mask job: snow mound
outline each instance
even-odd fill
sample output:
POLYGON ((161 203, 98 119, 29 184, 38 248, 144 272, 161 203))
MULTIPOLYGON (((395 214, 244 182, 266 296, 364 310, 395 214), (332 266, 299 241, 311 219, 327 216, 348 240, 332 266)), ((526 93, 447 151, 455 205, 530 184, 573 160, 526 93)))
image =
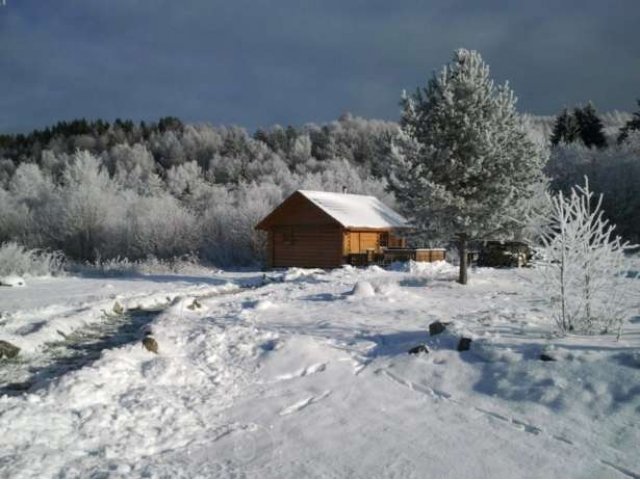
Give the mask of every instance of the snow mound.
POLYGON ((352 296, 360 298, 363 298, 375 296, 375 290, 373 286, 370 282, 364 280, 360 280, 355 284, 351 293, 352 296))
POLYGON ((1 277, 0 280, 0 286, 18 287, 22 287, 26 286, 26 284, 23 278, 15 275, 8 275, 10 276, 1 277))
POLYGON ((442 260, 443 261, 427 262, 423 262, 409 261, 407 265, 407 269, 409 273, 422 275, 435 276, 443 274, 451 273, 456 271, 455 267, 446 261, 442 260))
POLYGON ((274 308, 276 305, 272 302, 268 300, 258 300, 254 305, 254 309, 258 311, 262 311, 274 308))
POLYGON ((371 265, 373 266, 369 266, 366 270, 370 273, 385 273, 385 270, 379 266, 377 265, 371 265))
POLYGON ((271 309, 275 307, 275 304, 269 300, 263 299, 259 300, 254 300, 243 303, 243 308, 258 311, 262 311, 271 309))
POLYGON ((294 268, 296 267, 288 269, 283 276, 283 282, 301 281, 312 280, 316 279, 320 275, 324 275, 324 271, 320 269, 312 269, 294 268))
POLYGON ((483 360, 490 363, 498 362, 511 363, 521 362, 523 359, 522 353, 511 348, 501 346, 485 340, 481 340, 479 341, 475 341, 471 348, 473 353, 478 357, 483 360))
POLYGON ((294 335, 282 339, 277 343, 278 348, 266 349, 261 359, 259 382, 266 384, 279 381, 292 380, 304 377, 312 377, 324 372, 329 364, 336 358, 336 349, 324 342, 307 336, 294 335))

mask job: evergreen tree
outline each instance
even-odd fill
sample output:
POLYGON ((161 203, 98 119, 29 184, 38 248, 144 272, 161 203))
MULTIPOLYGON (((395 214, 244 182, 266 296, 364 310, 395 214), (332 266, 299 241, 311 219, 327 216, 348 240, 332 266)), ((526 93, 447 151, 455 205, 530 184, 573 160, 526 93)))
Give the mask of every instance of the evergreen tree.
MULTIPOLYGON (((623 142, 629 137, 629 132, 634 131, 640 131, 640 110, 633 114, 632 119, 626 122, 624 126, 620 130, 620 132, 617 140, 619 144, 623 142)), ((637 101, 639 108, 640 106, 640 98, 637 101)))
POLYGON ((543 180, 541 169, 544 163, 541 153, 527 136, 522 121, 515 108, 516 99, 508 85, 495 87, 489 75, 489 68, 477 52, 460 49, 454 53, 453 61, 412 96, 403 95, 401 124, 404 136, 396 143, 390 180, 391 188, 413 222, 424 234, 443 238, 455 236, 460 254, 459 283, 467 284, 467 258, 468 242, 472 240, 514 234, 518 209, 533 196, 535 187, 543 180))
POLYGON ((567 144, 575 142, 580 137, 580 132, 578 124, 574 116, 565 108, 557 117, 554 126, 551 138, 552 145, 557 145, 560 143, 565 143, 567 144))
POLYGON ((590 101, 583 109, 577 108, 574 110, 574 114, 578 127, 582 142, 589 148, 593 147, 600 148, 604 148, 606 145, 606 139, 603 132, 603 124, 599 117, 597 116, 595 108, 590 101))

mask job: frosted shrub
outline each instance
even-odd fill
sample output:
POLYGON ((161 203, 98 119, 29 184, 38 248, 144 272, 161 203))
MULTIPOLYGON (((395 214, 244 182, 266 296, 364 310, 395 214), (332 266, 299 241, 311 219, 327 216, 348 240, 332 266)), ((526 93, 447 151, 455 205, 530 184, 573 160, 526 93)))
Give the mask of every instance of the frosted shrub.
POLYGON ((250 265, 262 260, 265 250, 266 239, 264 233, 256 230, 255 225, 269 213, 271 209, 281 201, 282 197, 281 191, 273 184, 240 184, 234 193, 223 199, 225 201, 212 205, 205 213, 202 221, 203 227, 203 257, 217 265, 250 265))
POLYGON ((211 273, 211 267, 202 264, 198 257, 191 255, 184 255, 177 257, 161 259, 151 255, 144 259, 130 260, 125 257, 119 257, 103 259, 98 258, 92 262, 86 262, 82 264, 73 264, 70 268, 74 273, 78 273, 89 276, 112 277, 126 276, 140 274, 170 274, 207 275, 211 273))
POLYGON ((27 275, 32 276, 46 276, 56 274, 61 272, 65 258, 58 251, 53 253, 36 250, 29 250, 14 242, 8 242, 0 245, 0 276, 17 275, 23 276, 27 275))
POLYGON ((562 333, 570 331, 582 333, 605 333, 616 329, 619 335, 624 321, 631 315, 632 296, 636 293, 633 279, 627 278, 627 258, 625 253, 633 247, 612 232, 616 229, 603 216, 601 194, 596 201, 585 176, 585 185, 572 188, 569 196, 560 193, 548 197, 551 211, 549 216, 538 222, 540 246, 535 263, 539 274, 540 290, 552 302, 556 324, 562 333))

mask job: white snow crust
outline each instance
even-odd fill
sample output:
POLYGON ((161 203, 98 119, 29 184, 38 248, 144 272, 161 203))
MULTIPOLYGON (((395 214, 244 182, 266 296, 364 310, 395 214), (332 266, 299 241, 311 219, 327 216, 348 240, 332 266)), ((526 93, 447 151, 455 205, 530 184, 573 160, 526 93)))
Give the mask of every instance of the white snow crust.
POLYGON ((455 267, 442 263, 399 265, 395 270, 343 268, 329 272, 296 270, 268 274, 258 288, 237 290, 240 280, 263 279, 263 273, 219 274, 208 279, 181 277, 102 279, 71 278, 35 279, 24 288, 0 290, 0 338, 27 349, 20 361, 32 362, 46 354, 47 339, 55 338, 55 328, 82 329, 84 320, 100 324, 99 310, 113 307, 116 300, 125 308, 162 303, 162 309, 147 326, 160 347, 157 355, 143 349, 139 341, 104 349, 96 361, 54 378, 38 377, 32 387, 23 393, 0 395, 0 477, 627 477, 640 475, 638 412, 640 408, 640 317, 628 322, 618 343, 613 335, 555 337, 549 307, 535 295, 530 270, 473 269, 469 286, 457 285, 455 267), (430 337, 427 326, 435 320, 448 323, 444 333, 430 337), (473 339, 469 352, 457 352, 458 339, 463 335, 473 339), (429 354, 408 355, 409 348, 425 344, 429 354), (355 284, 370 292, 375 295, 352 295, 355 284), (543 352, 556 361, 540 361, 543 352))
POLYGON ((347 228, 405 228, 410 226, 407 220, 401 215, 391 209, 375 197, 371 196, 338 193, 319 191, 299 190, 300 193, 336 220, 343 226, 347 228))

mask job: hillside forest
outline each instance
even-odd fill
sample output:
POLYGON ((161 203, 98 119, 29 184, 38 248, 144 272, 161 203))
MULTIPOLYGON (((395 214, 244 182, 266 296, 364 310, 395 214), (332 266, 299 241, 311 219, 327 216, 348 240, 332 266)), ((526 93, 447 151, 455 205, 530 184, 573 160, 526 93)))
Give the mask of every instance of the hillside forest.
MULTIPOLYGON (((170 116, 151 123, 122 120, 72 120, 26 134, 0 135, 0 243, 15 242, 27 248, 62 252, 71 261, 98 263, 112 259, 170 259, 188 255, 221 267, 257 265, 262 261, 264 238, 253 228, 260 219, 297 188, 375 195, 391 206, 399 207, 387 184, 393 146, 401 132, 399 123, 357 117, 347 113, 327 124, 261 128, 251 133, 241 127, 188 124, 170 116)), ((603 209, 625 240, 640 241, 640 195, 636 194, 640 179, 640 114, 617 112, 598 114, 592 104, 562 111, 555 117, 521 116, 529 137, 547 153, 545 171, 551 192, 568 191, 587 175, 593 192, 604 194, 603 209)), ((450 238, 430 238, 427 243, 445 246, 450 238)))

